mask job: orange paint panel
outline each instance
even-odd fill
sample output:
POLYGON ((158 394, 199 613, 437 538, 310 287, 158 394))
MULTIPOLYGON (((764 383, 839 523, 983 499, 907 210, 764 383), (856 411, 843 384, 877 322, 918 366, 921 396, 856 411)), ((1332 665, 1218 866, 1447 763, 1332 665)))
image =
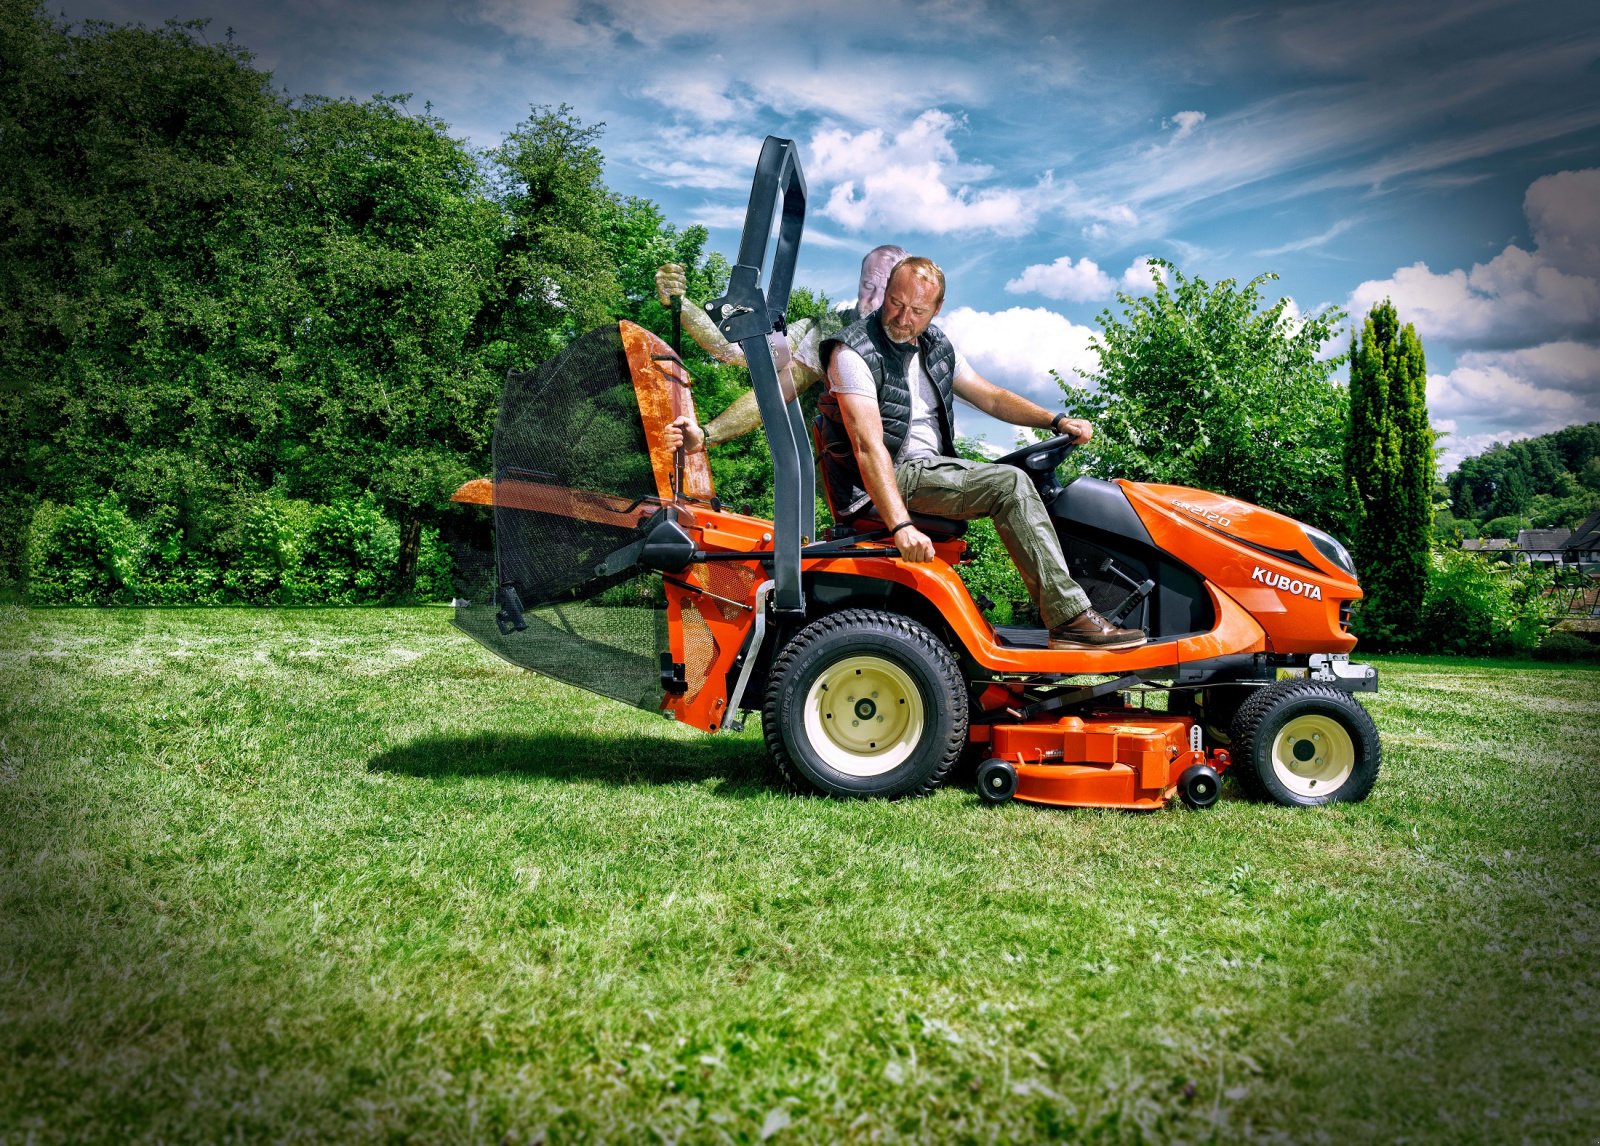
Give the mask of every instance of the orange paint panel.
MULTIPOLYGON (((671 499, 676 455, 663 441, 665 429, 673 421, 684 414, 696 416, 689 387, 693 382, 680 361, 665 342, 648 330, 628 321, 621 321, 619 328, 634 384, 637 401, 649 448, 658 497, 671 499)), ((705 451, 684 454, 683 462, 683 492, 690 497, 708 501, 714 494, 714 487, 705 451)))
MULTIPOLYGON (((1347 652, 1355 647, 1356 638, 1338 626, 1338 603, 1363 596, 1356 580, 1309 543, 1299 522, 1273 511, 1199 489, 1118 481, 1157 546, 1204 574, 1217 591, 1213 600, 1226 599, 1262 633, 1264 650, 1279 653, 1347 652)), ((1218 652, 1252 651, 1225 647, 1230 640, 1215 640, 1210 643, 1218 652)), ((1219 622, 1217 636, 1228 626, 1219 622)))
POLYGON ((1076 807, 1110 807, 1148 810, 1163 806, 1179 773, 1192 762, 1193 753, 1188 749, 1190 719, 1131 713, 1083 718, 1067 717, 1051 724, 998 725, 989 730, 991 755, 1012 761, 1019 777, 1016 798, 1027 802, 1076 807))

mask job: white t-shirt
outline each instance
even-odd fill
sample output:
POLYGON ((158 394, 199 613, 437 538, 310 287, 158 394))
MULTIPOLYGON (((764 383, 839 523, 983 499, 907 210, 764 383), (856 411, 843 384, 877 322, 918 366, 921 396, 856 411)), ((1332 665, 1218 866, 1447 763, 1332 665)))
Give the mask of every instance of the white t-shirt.
MULTIPOLYGON (((940 455, 940 438, 938 417, 939 403, 938 394, 922 364, 919 352, 912 355, 907 365, 906 376, 912 407, 907 434, 894 461, 897 465, 915 458, 940 455)), ((870 369, 858 352, 841 345, 834 354, 831 387, 835 393, 854 394, 877 399, 878 389, 870 369)), ((955 378, 971 371, 967 360, 956 351, 955 378)))

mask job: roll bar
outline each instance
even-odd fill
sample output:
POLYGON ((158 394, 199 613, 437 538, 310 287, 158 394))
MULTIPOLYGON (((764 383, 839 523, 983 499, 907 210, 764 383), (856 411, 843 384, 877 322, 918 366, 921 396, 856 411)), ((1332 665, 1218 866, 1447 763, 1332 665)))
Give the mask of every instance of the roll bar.
POLYGON ((805 605, 800 580, 800 550, 805 541, 815 538, 814 460, 798 397, 784 397, 766 335, 786 330, 785 316, 804 222, 807 191, 794 142, 769 135, 764 141, 755 172, 736 264, 732 269, 726 294, 707 303, 705 309, 729 342, 738 342, 744 353, 774 463, 774 549, 772 606, 776 611, 802 615, 805 605), (774 215, 781 199, 781 208, 774 245, 774 215), (763 269, 767 270, 765 293, 761 287, 763 269))

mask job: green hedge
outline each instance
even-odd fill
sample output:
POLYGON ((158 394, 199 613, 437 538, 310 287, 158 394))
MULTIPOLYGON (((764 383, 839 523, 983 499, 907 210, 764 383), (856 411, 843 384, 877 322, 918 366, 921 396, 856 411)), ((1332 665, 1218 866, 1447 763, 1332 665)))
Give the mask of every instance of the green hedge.
POLYGON ((360 605, 392 600, 441 601, 452 597, 451 558, 435 527, 421 530, 414 585, 402 594, 394 585, 401 545, 400 530, 371 499, 341 499, 324 506, 268 494, 242 501, 232 528, 210 538, 186 538, 160 510, 136 519, 113 494, 62 506, 45 501, 35 511, 27 537, 27 597, 35 604, 112 605, 360 605))

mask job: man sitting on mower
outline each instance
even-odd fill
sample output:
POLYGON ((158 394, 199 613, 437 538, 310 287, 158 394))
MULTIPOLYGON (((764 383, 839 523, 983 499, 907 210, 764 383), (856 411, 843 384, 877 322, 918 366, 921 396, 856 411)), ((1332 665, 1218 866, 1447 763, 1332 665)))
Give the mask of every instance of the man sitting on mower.
POLYGON ((1022 427, 1047 428, 1085 443, 1093 436, 1089 422, 1051 413, 1026 398, 992 384, 976 372, 932 320, 939 314, 945 294, 944 274, 930 259, 914 257, 901 260, 891 272, 881 308, 822 344, 827 383, 821 403, 825 441, 824 475, 831 503, 842 518, 857 513, 871 501, 905 560, 924 563, 934 557, 933 541, 911 521, 911 512, 963 520, 990 516, 1045 623, 1051 648, 1129 648, 1146 642, 1143 631, 1116 626, 1092 609, 1087 595, 1071 577, 1054 528, 1030 478, 1019 467, 969 462, 954 455, 953 397, 958 396, 997 419, 1022 427))

